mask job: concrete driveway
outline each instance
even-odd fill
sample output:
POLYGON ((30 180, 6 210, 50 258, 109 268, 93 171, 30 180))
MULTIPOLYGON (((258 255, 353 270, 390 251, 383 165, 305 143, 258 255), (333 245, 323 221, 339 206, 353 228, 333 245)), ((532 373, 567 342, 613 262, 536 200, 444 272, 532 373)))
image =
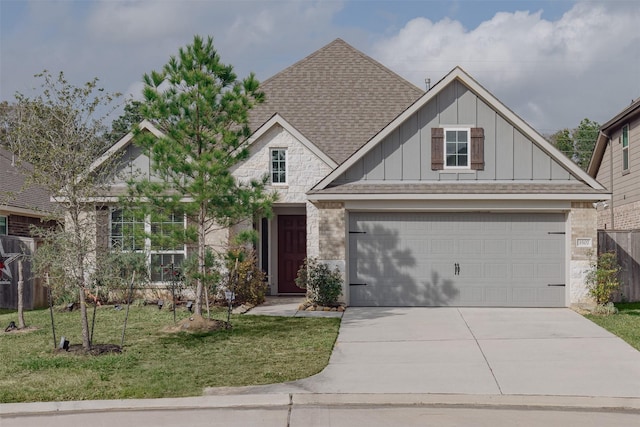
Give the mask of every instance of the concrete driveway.
POLYGON ((289 384, 299 391, 322 393, 424 393, 546 395, 627 397, 640 397, 640 353, 623 341, 569 309, 431 308, 351 308, 344 314, 337 342, 329 364, 319 375, 289 384))

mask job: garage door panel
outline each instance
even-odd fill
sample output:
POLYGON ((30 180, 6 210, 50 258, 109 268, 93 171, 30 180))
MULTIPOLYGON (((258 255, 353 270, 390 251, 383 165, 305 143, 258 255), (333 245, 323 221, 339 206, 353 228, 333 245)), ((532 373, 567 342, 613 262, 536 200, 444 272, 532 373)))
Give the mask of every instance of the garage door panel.
POLYGON ((485 299, 482 301, 488 305, 495 305, 500 306, 507 305, 509 302, 511 293, 511 289, 506 287, 485 287, 485 299))
POLYGON ((561 233, 564 229, 564 214, 476 213, 351 213, 350 218, 350 231, 360 232, 350 234, 350 287, 350 303, 355 306, 444 306, 448 305, 471 306, 564 306, 564 288, 547 284, 563 285, 565 278, 564 235, 548 233, 561 233))
POLYGON ((511 241, 511 251, 513 255, 526 256, 534 256, 537 252, 537 244, 536 240, 530 239, 520 239, 516 238, 511 241))
POLYGON ((518 279, 525 279, 534 277, 536 271, 535 264, 531 263, 513 263, 512 266, 512 280, 513 278, 516 285, 518 279))
POLYGON ((538 254, 544 256, 548 258, 559 257, 564 257, 564 245, 558 243, 563 243, 558 239, 553 239, 549 240, 538 240, 537 242, 538 254))

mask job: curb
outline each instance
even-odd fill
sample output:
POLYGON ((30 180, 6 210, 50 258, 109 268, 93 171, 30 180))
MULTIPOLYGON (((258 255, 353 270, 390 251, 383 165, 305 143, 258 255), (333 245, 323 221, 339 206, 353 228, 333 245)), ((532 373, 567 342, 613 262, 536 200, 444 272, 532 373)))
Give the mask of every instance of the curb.
POLYGON ((597 412, 617 411, 640 413, 640 398, 562 396, 520 395, 470 395, 448 394, 325 394, 303 393, 280 393, 274 394, 222 395, 179 398, 51 402, 0 404, 0 418, 7 416, 17 417, 26 415, 89 412, 163 410, 182 409, 285 408, 291 406, 409 406, 514 409, 565 410, 587 410, 597 412))

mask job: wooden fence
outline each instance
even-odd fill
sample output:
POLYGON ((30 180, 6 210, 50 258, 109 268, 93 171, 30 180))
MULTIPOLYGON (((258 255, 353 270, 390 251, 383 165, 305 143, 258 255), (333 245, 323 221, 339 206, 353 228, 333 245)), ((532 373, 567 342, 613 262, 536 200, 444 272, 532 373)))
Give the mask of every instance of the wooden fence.
MULTIPOLYGON (((23 301, 25 309, 31 309, 43 307, 47 305, 47 298, 46 289, 42 287, 40 281, 35 279, 32 270, 32 263, 30 257, 34 252, 36 245, 35 240, 31 238, 8 236, 0 236, 0 241, 5 256, 9 254, 19 254, 24 255, 23 264, 23 270, 24 288, 23 301)), ((6 271, 0 277, 0 308, 17 309, 17 301, 18 262, 15 260, 6 264, 6 271)))
POLYGON ((598 254, 614 250, 617 254, 618 261, 622 269, 621 276, 622 284, 621 294, 617 300, 634 301, 640 301, 640 230, 626 231, 614 231, 598 230, 598 254))

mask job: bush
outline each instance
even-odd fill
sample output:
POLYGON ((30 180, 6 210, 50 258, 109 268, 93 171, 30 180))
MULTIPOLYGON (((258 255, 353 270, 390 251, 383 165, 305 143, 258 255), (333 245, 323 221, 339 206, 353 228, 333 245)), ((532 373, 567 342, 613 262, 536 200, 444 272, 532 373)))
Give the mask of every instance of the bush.
POLYGON ((595 300, 598 305, 603 305, 610 302, 614 293, 618 291, 621 285, 618 276, 621 269, 617 261, 617 254, 614 252, 604 252, 597 258, 597 262, 593 263, 587 277, 587 284, 589 288, 589 293, 595 300))
POLYGON ((295 281, 298 287, 307 290, 307 298, 315 304, 326 306, 335 306, 342 291, 343 283, 342 274, 337 267, 332 272, 327 264, 319 262, 314 258, 307 258, 298 271, 295 281))
MULTIPOLYGON (((244 249, 238 258, 236 274, 236 282, 234 283, 235 299, 235 303, 242 304, 247 303, 255 305, 261 304, 265 301, 265 297, 268 286, 265 273, 258 267, 257 258, 254 250, 244 249)), ((233 266, 235 269, 235 261, 233 266)))

